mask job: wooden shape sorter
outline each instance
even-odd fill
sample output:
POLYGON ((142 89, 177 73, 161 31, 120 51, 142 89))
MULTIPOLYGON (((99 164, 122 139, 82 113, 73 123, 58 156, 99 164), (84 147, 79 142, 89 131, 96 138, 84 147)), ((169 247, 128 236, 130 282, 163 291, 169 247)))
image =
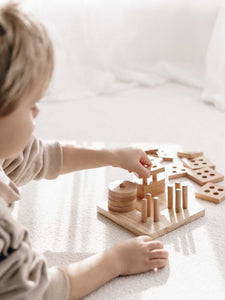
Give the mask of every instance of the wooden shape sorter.
POLYGON ((116 212, 109 209, 108 205, 108 201, 100 202, 97 206, 97 211, 101 214, 113 221, 124 228, 125 228, 137 235, 149 235, 153 239, 157 238, 172 231, 197 219, 205 215, 205 210, 198 205, 193 194, 189 195, 190 200, 187 208, 183 209, 182 206, 179 212, 177 212, 175 207, 168 209, 166 201, 165 193, 163 193, 159 195, 158 194, 160 206, 160 212, 158 221, 154 220, 154 215, 152 215, 143 221, 143 215, 140 204, 141 200, 137 198, 137 203, 136 208, 131 211, 127 212, 116 212))
POLYGON ((209 182, 215 182, 213 183, 219 182, 224 180, 224 176, 215 170, 212 169, 208 167, 209 168, 204 168, 196 170, 189 170, 187 173, 187 177, 189 178, 200 185, 204 186, 203 185, 209 182))
POLYGON ((202 200, 206 200, 212 202, 217 203, 217 204, 221 202, 225 199, 225 186, 223 186, 210 182, 209 182, 199 189, 195 194, 196 197, 202 199, 202 200))
POLYGON ((205 157, 203 156, 199 156, 201 157, 194 158, 188 159, 190 158, 184 158, 182 159, 183 163, 184 166, 193 170, 195 170, 206 167, 211 167, 209 168, 215 169, 215 164, 214 164, 209 160, 205 157))
POLYGON ((153 239, 157 238, 174 230, 195 220, 205 215, 205 210, 199 207, 196 201, 190 201, 189 205, 187 209, 181 209, 181 212, 176 213, 175 209, 171 209, 165 208, 160 211, 159 222, 154 222, 153 218, 149 217, 145 223, 142 222, 142 215, 139 210, 135 209, 129 212, 114 212, 109 210, 107 201, 103 201, 98 204, 97 209, 98 213, 99 213, 110 219, 119 225, 123 227, 137 235, 149 235, 153 239))

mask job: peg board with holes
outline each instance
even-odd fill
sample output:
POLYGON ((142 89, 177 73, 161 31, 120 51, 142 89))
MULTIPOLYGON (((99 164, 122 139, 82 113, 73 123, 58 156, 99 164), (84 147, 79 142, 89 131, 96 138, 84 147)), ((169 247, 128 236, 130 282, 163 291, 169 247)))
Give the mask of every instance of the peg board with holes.
POLYGON ((196 197, 201 199, 216 203, 218 204, 222 202, 225 198, 225 186, 223 186, 210 182, 209 182, 199 189, 195 194, 196 197))

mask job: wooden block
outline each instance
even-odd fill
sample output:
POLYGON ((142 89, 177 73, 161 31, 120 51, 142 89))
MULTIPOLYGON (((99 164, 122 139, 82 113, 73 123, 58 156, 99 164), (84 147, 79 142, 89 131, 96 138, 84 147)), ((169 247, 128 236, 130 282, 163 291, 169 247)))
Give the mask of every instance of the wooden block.
POLYGON ((219 182, 224 180, 224 176, 215 170, 214 170, 209 167, 205 168, 204 168, 197 170, 189 170, 187 173, 187 177, 189 178, 200 185, 202 185, 202 186, 208 182, 215 182, 213 183, 219 182))
POLYGON ((108 192, 109 196, 113 196, 121 198, 127 198, 136 195, 137 191, 136 183, 135 183, 128 181, 113 181, 115 182, 111 182, 108 187, 108 192))
POLYGON ((157 154, 158 150, 158 148, 154 148, 152 149, 147 150, 144 152, 148 155, 157 154))
POLYGON ((167 191, 168 203, 168 209, 172 209, 173 207, 173 185, 168 185, 168 190, 167 188, 168 193, 167 191))
POLYGON ((155 197, 153 198, 154 204, 154 222, 159 222, 160 218, 160 206, 159 197, 155 197))
POLYGON ((97 207, 98 212, 108 218, 137 235, 149 235, 153 240, 168 233, 199 218, 205 215, 205 210, 199 206, 199 205, 195 200, 195 198, 191 198, 189 202, 188 209, 183 210, 179 213, 175 213, 174 210, 166 208, 160 211, 160 222, 153 222, 152 217, 148 218, 146 223, 141 223, 141 213, 139 210, 135 209, 129 212, 122 212, 124 213, 110 211, 108 208, 107 201, 100 202, 97 207))
POLYGON ((174 165, 170 165, 166 168, 166 172, 169 180, 178 178, 185 177, 187 174, 187 169, 185 167, 173 164, 174 165))
POLYGON ((142 218, 141 219, 143 223, 146 223, 147 221, 147 200, 148 199, 144 198, 142 200, 142 218))
POLYGON ((152 197, 151 193, 147 193, 146 198, 147 196, 147 217, 150 217, 151 215, 152 197))
POLYGON ((214 164, 209 160, 205 157, 204 156, 200 156, 200 157, 190 159, 186 158, 183 158, 182 160, 184 167, 191 168, 189 169, 195 170, 206 167, 211 167, 209 168, 215 169, 215 164, 214 164))
POLYGON ((145 197, 146 193, 151 193, 153 197, 165 192, 165 179, 163 179, 159 181, 154 181, 150 182, 150 184, 143 187, 143 185, 137 183, 137 197, 141 198, 145 197))
POLYGON ((181 210, 181 189, 176 189, 175 196, 176 194, 175 209, 178 214, 181 210))
POLYGON ((165 167, 161 164, 159 163, 155 163, 157 164, 152 164, 150 173, 152 174, 150 175, 154 175, 165 171, 165 167))
POLYGON ((137 196, 138 195, 134 195, 126 198, 124 196, 123 198, 112 196, 111 195, 107 197, 109 198, 109 199, 113 201, 124 202, 129 202, 135 200, 136 200, 137 196))
POLYGON ((111 206, 122 207, 133 208, 131 207, 135 206, 136 202, 136 199, 133 200, 128 202, 118 201, 110 200, 112 199, 108 198, 108 201, 111 206))
POLYGON ((195 194, 196 197, 198 198, 219 204, 220 203, 225 199, 225 186, 220 185, 210 182, 209 182, 206 184, 198 190, 195 194))
POLYGON ((177 189, 181 189, 181 183, 177 181, 175 183, 175 191, 177 189))
POLYGON ((186 185, 182 185, 182 197, 183 209, 187 209, 188 207, 188 186, 186 185))
POLYGON ((153 164, 159 164, 163 161, 162 158, 158 158, 157 156, 151 156, 153 155, 149 156, 148 156, 153 166, 153 164))
POLYGON ((202 156, 205 154, 202 152, 177 152, 177 156, 181 158, 186 158, 191 159, 196 158, 200 156, 202 156))
POLYGON ((136 201, 133 205, 132 203, 132 206, 126 207, 120 207, 113 205, 112 206, 110 202, 108 202, 108 209, 116 212, 128 212, 134 210, 136 207, 136 201))

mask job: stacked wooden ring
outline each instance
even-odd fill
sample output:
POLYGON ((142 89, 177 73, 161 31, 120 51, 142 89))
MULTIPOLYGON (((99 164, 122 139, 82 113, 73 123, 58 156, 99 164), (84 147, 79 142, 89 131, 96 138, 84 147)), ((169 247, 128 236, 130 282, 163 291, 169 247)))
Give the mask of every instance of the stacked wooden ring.
POLYGON ((111 183, 110 182, 108 189, 108 206, 109 210, 110 210, 118 212, 128 212, 133 210, 136 208, 137 190, 136 184, 132 182, 128 181, 115 181, 111 183))

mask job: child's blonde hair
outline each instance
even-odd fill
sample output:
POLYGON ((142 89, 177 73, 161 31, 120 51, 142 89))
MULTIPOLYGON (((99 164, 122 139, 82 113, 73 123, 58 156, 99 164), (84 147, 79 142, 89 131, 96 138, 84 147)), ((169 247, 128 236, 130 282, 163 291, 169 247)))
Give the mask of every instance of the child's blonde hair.
POLYGON ((0 9, 0 116, 4 116, 14 111, 22 101, 28 97, 34 97, 45 92, 52 76, 54 61, 53 49, 51 41, 43 25, 39 22, 30 14, 24 11, 22 11, 16 3, 9 3, 0 9))

